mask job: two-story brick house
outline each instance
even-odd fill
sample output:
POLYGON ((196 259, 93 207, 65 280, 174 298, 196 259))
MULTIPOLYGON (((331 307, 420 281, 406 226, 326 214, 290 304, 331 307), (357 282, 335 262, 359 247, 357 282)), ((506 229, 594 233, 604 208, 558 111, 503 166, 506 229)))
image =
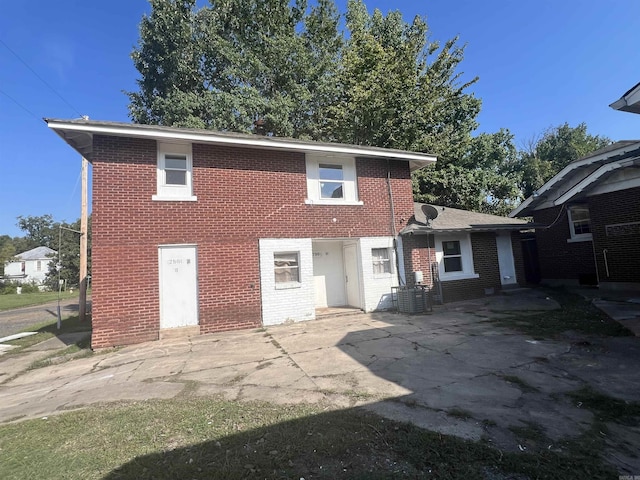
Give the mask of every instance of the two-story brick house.
POLYGON ((317 308, 348 305, 365 311, 390 308, 390 289, 405 277, 404 263, 399 261, 397 235, 413 214, 411 171, 436 161, 432 155, 394 150, 198 130, 83 120, 47 120, 48 125, 92 164, 92 256, 93 348, 155 340, 167 329, 183 328, 202 333, 313 319, 317 308))

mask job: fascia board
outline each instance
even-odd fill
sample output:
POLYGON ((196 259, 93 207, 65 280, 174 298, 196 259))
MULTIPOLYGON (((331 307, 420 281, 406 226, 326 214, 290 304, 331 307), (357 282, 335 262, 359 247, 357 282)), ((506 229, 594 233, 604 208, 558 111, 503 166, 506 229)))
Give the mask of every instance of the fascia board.
POLYGON ((139 129, 121 126, 101 125, 88 125, 58 122, 50 120, 47 125, 60 134, 60 130, 85 132, 85 133, 155 139, 175 142, 177 140, 225 145, 230 145, 292 151, 315 152, 331 153, 356 156, 394 159, 412 162, 419 168, 435 162, 437 157, 427 154, 408 152, 396 152, 392 151, 361 149, 353 146, 336 144, 331 145, 323 144, 316 145, 312 144, 282 141, 275 142, 262 138, 253 139, 229 137, 210 133, 205 135, 193 132, 178 132, 148 129, 139 129))
POLYGON ((579 161, 572 162, 564 168, 537 190, 537 196, 531 196, 521 203, 518 207, 507 215, 512 218, 516 216, 526 208, 531 205, 531 203, 562 180, 572 171, 584 166, 587 166, 593 163, 605 160, 608 158, 623 154, 640 148, 640 142, 628 145, 627 145, 618 149, 600 154, 595 156, 589 157, 579 161))
POLYGON ((606 164, 602 166, 565 193, 559 197, 553 202, 555 206, 561 205, 583 191, 607 173, 616 170, 632 165, 639 157, 629 159, 622 161, 606 164))

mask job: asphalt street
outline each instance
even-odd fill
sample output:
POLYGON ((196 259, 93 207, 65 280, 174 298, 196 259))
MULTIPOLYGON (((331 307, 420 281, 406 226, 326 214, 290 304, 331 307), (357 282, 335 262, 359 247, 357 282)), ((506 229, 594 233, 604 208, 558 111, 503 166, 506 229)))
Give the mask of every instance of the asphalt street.
MULTIPOLYGON (((33 325, 57 318, 57 301, 49 303, 0 312, 0 338, 23 331, 33 325)), ((62 318, 78 313, 78 298, 64 299, 60 302, 62 318)), ((90 306, 90 300, 87 305, 90 306)))

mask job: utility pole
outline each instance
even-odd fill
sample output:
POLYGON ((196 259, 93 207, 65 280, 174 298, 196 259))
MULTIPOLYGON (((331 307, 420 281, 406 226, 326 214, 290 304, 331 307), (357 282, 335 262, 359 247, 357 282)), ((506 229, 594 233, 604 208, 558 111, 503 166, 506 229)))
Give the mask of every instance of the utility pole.
POLYGON ((81 213, 80 240, 79 293, 79 322, 85 321, 86 315, 87 281, 87 268, 88 246, 88 162, 86 158, 82 157, 81 184, 81 213))

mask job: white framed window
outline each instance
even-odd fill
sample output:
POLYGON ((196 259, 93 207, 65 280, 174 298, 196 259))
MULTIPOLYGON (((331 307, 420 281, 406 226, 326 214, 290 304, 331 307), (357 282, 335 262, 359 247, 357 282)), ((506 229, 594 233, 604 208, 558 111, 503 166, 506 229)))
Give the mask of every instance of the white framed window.
POLYGON ((372 248, 371 253, 372 257, 373 273, 375 275, 383 275, 392 273, 391 267, 390 254, 388 248, 372 248))
POLYGON ((587 241, 592 239, 592 235, 590 225, 590 215, 588 207, 585 205, 570 206, 567 211, 571 238, 567 241, 587 241))
POLYGON ((463 271, 462 256, 460 240, 450 240, 442 242, 443 258, 443 267, 445 273, 461 272, 463 271))
POLYGON ((440 278, 442 281, 479 278, 479 276, 474 270, 472 248, 469 234, 460 234, 436 238, 436 258, 438 265, 440 278))
POLYGON ((344 199, 344 176, 343 165, 330 163, 319 163, 318 167, 319 175, 320 197, 322 199, 344 199))
POLYGON ((276 289, 280 286, 285 286, 300 283, 300 273, 299 252, 274 252, 274 269, 276 289))
POLYGON ((192 180, 193 174, 192 153, 191 144, 180 144, 162 143, 158 142, 157 171, 157 194, 153 196, 153 200, 168 201, 194 201, 198 199, 193 194, 192 180))
POLYGON ((306 158, 307 188, 307 198, 305 202, 311 204, 336 204, 363 205, 358 200, 355 159, 347 156, 325 156, 309 154, 306 158))
POLYGON ((41 270, 42 272, 42 262, 39 260, 37 260, 36 263, 36 271, 40 272, 41 270))

